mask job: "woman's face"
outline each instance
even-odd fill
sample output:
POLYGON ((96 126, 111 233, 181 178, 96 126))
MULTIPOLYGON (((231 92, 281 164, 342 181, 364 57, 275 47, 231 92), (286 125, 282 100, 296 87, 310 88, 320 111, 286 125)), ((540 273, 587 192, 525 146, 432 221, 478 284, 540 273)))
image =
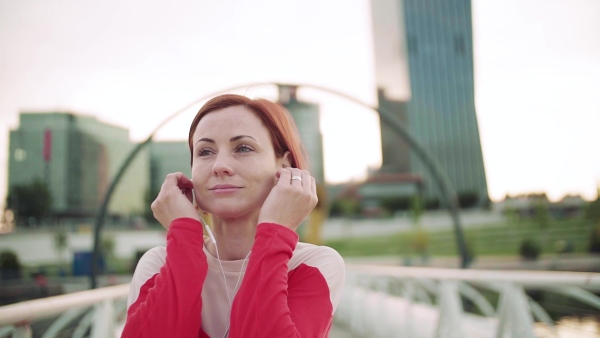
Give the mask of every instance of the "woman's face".
POLYGON ((257 115, 244 106, 233 106, 209 113, 199 121, 192 140, 193 146, 192 178, 196 202, 201 209, 220 218, 257 217, 261 207, 277 180, 276 171, 283 166, 289 166, 286 156, 279 158, 275 155, 269 131, 257 115))

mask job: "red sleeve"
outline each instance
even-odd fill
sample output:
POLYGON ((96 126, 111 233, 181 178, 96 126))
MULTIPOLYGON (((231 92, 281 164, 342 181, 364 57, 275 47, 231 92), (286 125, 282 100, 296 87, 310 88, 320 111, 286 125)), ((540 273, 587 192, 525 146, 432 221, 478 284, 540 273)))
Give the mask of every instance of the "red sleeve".
POLYGON ((208 267, 203 249, 203 236, 200 222, 189 218, 181 218, 173 221, 167 234, 166 261, 158 273, 144 283, 140 288, 140 292, 138 297, 128 310, 126 323, 121 338, 142 337, 147 338, 156 337, 182 337, 208 337, 201 329, 201 314, 202 306, 201 293, 203 284, 207 274, 208 267))
POLYGON ((231 313, 230 337, 327 337, 333 317, 333 308, 330 298, 330 291, 326 280, 317 268, 302 264, 288 273, 288 264, 298 240, 298 235, 290 229, 277 224, 263 223, 258 226, 255 241, 242 285, 236 296, 231 313))

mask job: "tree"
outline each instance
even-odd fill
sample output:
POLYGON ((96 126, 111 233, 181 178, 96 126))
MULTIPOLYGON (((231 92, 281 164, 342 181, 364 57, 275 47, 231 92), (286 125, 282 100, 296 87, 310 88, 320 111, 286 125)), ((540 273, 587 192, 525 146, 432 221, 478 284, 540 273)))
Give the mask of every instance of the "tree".
POLYGON ((106 233, 102 237, 100 247, 101 245, 100 252, 101 256, 102 256, 101 260, 104 261, 105 266, 110 268, 110 263, 114 257, 115 253, 116 245, 116 240, 114 236, 106 233))
POLYGON ((595 201, 590 202, 586 208, 585 213, 585 218, 594 224, 600 226, 600 187, 598 187, 597 190, 597 197, 595 201))
POLYGON ((585 218, 592 223, 592 231, 589 238, 589 252, 596 253, 600 253, 600 187, 598 187, 597 192, 597 196, 596 200, 589 203, 586 209, 585 214, 585 218))
POLYGON ((421 196, 417 195, 411 198, 411 218, 413 226, 413 229, 411 245, 413 250, 416 254, 420 256, 423 264, 427 264, 428 258, 428 254, 430 242, 430 238, 429 233, 421 228, 421 219, 423 215, 424 207, 421 196))
POLYGON ((47 185, 38 178, 36 178, 29 184, 15 185, 11 190, 7 199, 7 207, 13 210, 17 223, 29 224, 27 220, 34 219, 36 223, 40 223, 45 218, 51 215, 52 199, 51 193, 47 185))
MULTIPOLYGON (((534 219, 536 224, 539 228, 541 232, 542 248, 546 246, 548 234, 547 231, 550 225, 551 219, 547 199, 536 199, 534 203, 534 219)), ((534 260, 538 256, 532 257, 534 260)))
POLYGON ((61 273, 66 273, 66 264, 65 251, 67 250, 69 243, 68 235, 66 229, 60 227, 54 234, 54 246, 57 252, 58 252, 60 265, 61 273))
POLYGON ((411 218, 414 226, 418 228, 419 226, 420 228, 420 221, 423 215, 424 209, 423 201, 422 200, 421 196, 417 195, 416 195, 411 198, 410 202, 411 214, 411 218))
POLYGON ((534 214, 535 222, 542 232, 545 232, 548 228, 550 224, 550 214, 548 206, 547 201, 541 200, 536 200, 534 207, 534 214))

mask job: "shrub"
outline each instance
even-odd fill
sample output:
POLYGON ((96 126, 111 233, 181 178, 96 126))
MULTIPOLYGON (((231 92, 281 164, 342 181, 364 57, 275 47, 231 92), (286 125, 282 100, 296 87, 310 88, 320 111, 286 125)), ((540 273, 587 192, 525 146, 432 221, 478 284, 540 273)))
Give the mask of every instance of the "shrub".
POLYGON ((430 198, 432 199, 427 199, 425 202, 425 209, 428 210, 435 210, 440 209, 441 205, 440 200, 436 198, 430 198))
POLYGON ((393 213, 400 210, 408 210, 410 207, 410 198, 408 197, 403 196, 401 197, 385 197, 381 199, 381 206, 391 213, 393 213))
POLYGON ((472 236, 466 236, 465 238, 465 242, 467 258, 467 266, 470 266, 474 261, 476 257, 477 251, 476 239, 472 236))
POLYGON ((330 208, 330 217, 350 217, 358 215, 361 211, 360 203, 356 200, 348 198, 341 198, 343 199, 338 199, 333 202, 330 208))
POLYGON ((2 251, 0 254, 0 277, 2 280, 6 280, 21 279, 21 268, 22 268, 17 255, 11 251, 2 251))
POLYGON ((458 194, 459 203, 462 209, 463 208, 471 208, 475 206, 476 206, 479 201, 479 194, 476 192, 463 192, 458 194))
POLYGON ((524 239, 521 243, 519 251, 522 258, 528 260, 536 260, 539 256, 541 252, 541 250, 540 245, 535 241, 531 239, 524 239))
POLYGON ((420 229, 416 229, 412 235, 411 245, 414 251, 419 254, 424 254, 428 251, 430 243, 430 238, 429 233, 425 231, 420 229))
POLYGON ((590 235, 589 240, 589 252, 592 253, 600 253, 600 224, 595 226, 594 226, 590 235))

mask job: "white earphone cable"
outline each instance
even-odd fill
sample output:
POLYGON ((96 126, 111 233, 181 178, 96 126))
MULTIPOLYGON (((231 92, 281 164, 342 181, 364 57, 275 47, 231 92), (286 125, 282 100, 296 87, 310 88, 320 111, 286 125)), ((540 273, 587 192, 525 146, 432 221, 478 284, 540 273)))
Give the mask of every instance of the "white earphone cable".
MULTIPOLYGON (((216 240, 209 227, 207 223, 206 224, 202 219, 201 223, 203 223, 209 235, 209 237, 214 246, 221 271, 228 300, 229 304, 229 308, 227 316, 229 317, 231 313, 232 305, 233 301, 231 296, 229 292, 229 289, 227 285, 227 281, 222 263, 220 257, 218 248, 216 240)), ((244 267, 250 255, 251 251, 249 251, 242 263, 241 269, 235 286, 233 290, 233 297, 235 297, 236 292, 240 284, 240 282, 244 273, 244 267)), ((228 334, 230 327, 230 323, 228 320, 228 324, 224 336, 224 338, 228 336, 228 334)))

